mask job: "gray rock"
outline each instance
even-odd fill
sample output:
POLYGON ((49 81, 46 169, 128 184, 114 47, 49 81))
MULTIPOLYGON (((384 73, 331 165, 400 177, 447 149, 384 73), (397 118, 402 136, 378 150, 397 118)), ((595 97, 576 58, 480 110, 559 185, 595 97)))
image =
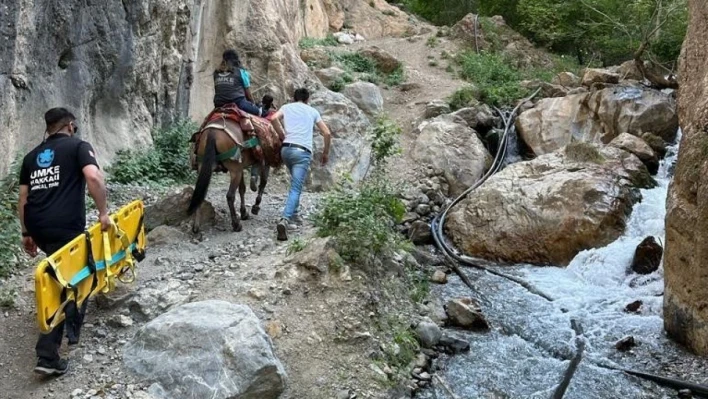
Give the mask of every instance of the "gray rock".
POLYGON ((153 246, 182 243, 188 241, 187 235, 181 231, 173 227, 162 225, 155 228, 148 234, 147 239, 150 245, 153 246))
POLYGON ((456 298, 448 301, 445 306, 445 309, 449 317, 451 324, 460 327, 468 329, 489 329, 489 326, 484 316, 478 303, 474 300, 470 298, 456 298))
POLYGON ((418 127, 416 140, 411 154, 414 160, 420 164, 430 166, 436 169, 440 169, 445 176, 450 186, 450 194, 454 195, 461 192, 479 180, 491 163, 492 158, 487 149, 477 136, 476 132, 465 124, 457 117, 450 115, 444 115, 422 122, 418 127))
POLYGON ((425 119, 433 118, 441 115, 451 113, 450 105, 446 101, 440 100, 435 100, 430 102, 426 106, 424 115, 425 119))
POLYGON ((367 136, 371 124, 367 116, 350 100, 342 94, 326 90, 319 90, 311 98, 310 104, 320 112, 324 121, 332 132, 332 145, 329 156, 329 162, 325 167, 321 166, 321 152, 325 143, 320 135, 315 135, 314 146, 315 146, 314 159, 308 184, 310 189, 317 191, 330 188, 347 173, 356 182, 362 180, 370 163, 371 149, 367 136))
POLYGON ((141 328, 126 346, 123 354, 125 366, 139 377, 158 383, 172 398, 206 398, 224 399, 237 397, 245 399, 250 398, 276 399, 285 389, 286 375, 282 365, 273 353, 271 340, 260 326, 260 322, 249 307, 216 300, 211 300, 182 305, 158 317, 141 328))
POLYGON ((395 71, 402 66, 401 62, 389 53, 382 49, 373 45, 372 47, 360 50, 359 49, 359 54, 372 59, 376 62, 376 65, 379 70, 385 73, 391 73, 395 71))
POLYGON ((454 353, 459 353, 468 351, 470 348, 469 340, 468 342, 464 337, 449 331, 444 331, 440 340, 439 344, 447 348, 454 353))
POLYGON ((438 344, 442 335, 442 332, 439 326, 434 323, 430 321, 421 321, 416 327, 416 333, 420 342, 424 346, 422 347, 431 348, 438 344))
MULTIPOLYGON (((148 231, 152 230, 159 226, 165 225, 170 226, 176 226, 188 219, 187 210, 192 195, 194 191, 192 187, 186 187, 180 192, 174 193, 167 196, 156 203, 146 207, 144 220, 145 226, 148 231)), ((214 209, 210 202, 205 201, 200 208, 200 218, 202 225, 214 223, 216 214, 214 209)))
POLYGON ((341 258, 335 249, 334 240, 330 237, 325 238, 317 238, 312 240, 302 251, 295 253, 286 259, 286 262, 320 274, 326 274, 331 266, 337 264, 343 264, 341 258))
POLYGON ((447 283, 447 275, 444 271, 440 270, 436 270, 431 277, 431 281, 438 284, 443 284, 447 283))
POLYGON ((422 216, 426 216, 430 213, 431 209, 430 205, 426 204, 421 204, 416 207, 416 212, 422 216))
POLYGON ((413 222, 408 232, 408 236, 415 245, 427 245, 433 243, 431 228, 430 224, 423 221, 418 220, 413 222))
POLYGON ((358 81, 350 84, 345 87, 342 93, 353 102, 366 114, 371 117, 375 117, 383 111, 384 102, 381 91, 377 85, 367 82, 358 81))
POLYGON ((315 71, 315 74, 326 87, 330 87, 334 82, 343 76, 347 72, 337 67, 329 67, 315 71))
POLYGON ((127 328, 132 326, 134 322, 133 321, 129 316, 123 315, 118 315, 108 320, 107 324, 111 327, 118 328, 127 328))

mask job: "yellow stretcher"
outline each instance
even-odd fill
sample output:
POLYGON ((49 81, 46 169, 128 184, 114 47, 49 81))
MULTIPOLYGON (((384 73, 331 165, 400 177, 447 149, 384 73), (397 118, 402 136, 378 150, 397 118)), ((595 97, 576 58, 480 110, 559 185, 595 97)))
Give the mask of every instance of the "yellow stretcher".
POLYGON ((62 248, 39 263, 35 275, 35 291, 37 306, 37 319, 40 330, 44 333, 51 332, 65 317, 65 312, 70 304, 79 307, 90 297, 99 292, 107 293, 114 289, 116 279, 124 283, 132 283, 135 278, 135 264, 144 258, 146 239, 143 222, 144 214, 144 204, 138 200, 127 205, 111 216, 113 224, 106 232, 102 232, 100 224, 95 224, 85 233, 77 237, 62 248))

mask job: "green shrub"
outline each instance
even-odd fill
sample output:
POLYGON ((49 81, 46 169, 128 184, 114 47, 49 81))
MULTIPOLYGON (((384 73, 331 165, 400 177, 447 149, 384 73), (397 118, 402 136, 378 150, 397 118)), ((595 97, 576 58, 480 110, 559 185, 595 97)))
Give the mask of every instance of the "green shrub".
POLYGON ((343 78, 340 77, 336 79, 330 84, 329 89, 335 92, 339 92, 343 90, 346 84, 346 83, 343 78))
POLYGON ((22 252, 21 241, 21 229, 18 217, 17 208, 19 196, 19 173, 22 161, 22 157, 18 157, 11 165, 8 175, 1 180, 0 195, 0 277, 6 276, 21 263, 19 261, 22 252))
POLYGON ((453 93, 448 100, 451 108, 454 111, 458 110, 462 108, 477 106, 479 103, 480 90, 473 86, 464 86, 453 93))
POLYGON ((358 53, 352 52, 348 52, 346 53, 339 53, 334 56, 335 61, 339 62, 343 66, 345 70, 358 73, 368 73, 375 74, 377 71, 376 64, 374 60, 358 53))
POLYGON ((403 66, 399 66, 398 68, 389 74, 384 75, 384 83, 389 86, 397 86, 404 82, 406 78, 405 73, 403 66))
POLYGON ((300 252, 306 247, 306 243, 300 239, 296 237, 289 245, 286 252, 286 255, 289 255, 300 252))
POLYGON ((320 210, 314 220, 320 237, 332 236, 335 240, 338 252, 346 261, 367 263, 374 256, 381 254, 384 249, 394 247, 402 238, 394 227, 400 222, 405 212, 405 207, 399 198, 397 190, 380 174, 375 174, 370 178, 364 181, 357 187, 349 180, 344 180, 338 184, 323 198, 320 210))
POLYGON ((375 60, 358 53, 350 52, 338 53, 331 54, 332 60, 341 66, 347 73, 348 78, 352 81, 354 74, 357 74, 359 80, 377 84, 382 83, 388 86, 397 86, 405 81, 405 74, 403 66, 399 66, 395 71, 389 73, 385 73, 378 68, 375 60))
POLYGON ((486 53, 477 53, 471 51, 461 54, 458 58, 461 68, 460 76, 467 80, 474 81, 480 91, 480 100, 486 103, 497 106, 510 105, 515 101, 524 97, 528 92, 528 90, 520 86, 520 82, 524 77, 520 72, 509 65, 502 56, 496 54, 486 53))
POLYGON ((15 304, 15 298, 17 294, 14 289, 0 289, 0 308, 14 308, 15 304))
POLYGON ((401 134, 402 130, 397 124, 385 115, 379 116, 372 132, 371 142, 372 154, 375 164, 379 166, 386 163, 387 159, 400 153, 401 149, 398 141, 401 134))
POLYGON ((431 48, 436 48, 439 43, 439 42, 438 38, 434 36, 430 36, 427 40, 425 45, 431 48))
POLYGON ((189 120, 185 120, 157 130, 153 132, 153 147, 119 151, 113 164, 108 170, 111 181, 122 184, 155 182, 163 184, 187 182, 191 180, 194 174, 190 167, 189 138, 198 128, 195 123, 189 120))
POLYGON ((318 46, 338 46, 338 40, 334 36, 330 34, 324 38, 319 38, 305 37, 301 39, 298 44, 301 49, 312 48, 318 46))

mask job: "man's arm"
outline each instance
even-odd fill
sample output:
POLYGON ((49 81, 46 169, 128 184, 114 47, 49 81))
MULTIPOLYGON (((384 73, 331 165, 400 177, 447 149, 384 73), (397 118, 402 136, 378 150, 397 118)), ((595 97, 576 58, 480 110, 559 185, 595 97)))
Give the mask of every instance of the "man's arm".
POLYGON ((245 96, 247 100, 255 105, 256 104, 254 100, 253 99, 250 89, 251 88, 246 88, 244 89, 245 93, 245 96))
POLYGON ((102 225, 102 229, 104 230, 108 229, 110 222, 108 215, 107 202, 107 192, 102 172, 100 170, 96 165, 90 164, 83 167, 82 170, 84 177, 86 181, 88 190, 96 205, 99 212, 99 219, 102 225))
POLYGON ((18 213, 20 221, 22 234, 22 242, 24 249, 26 253, 33 257, 37 256, 38 252, 37 246, 32 237, 27 235, 28 232, 25 223, 24 213, 28 195, 29 191, 29 186, 25 184, 21 184, 19 190, 18 213))
POLYGON ((29 191, 29 185, 20 185, 19 192, 18 211, 21 227, 22 233, 27 233, 27 229, 25 225, 24 211, 29 191))
POLYGON ((270 121, 277 133, 281 142, 285 141, 285 132, 281 120, 283 117, 283 113, 280 109, 273 114, 273 115, 269 117, 270 121))
POLYGON ((321 120, 316 123, 316 125, 320 133, 324 139, 324 148, 322 158, 322 165, 327 164, 329 156, 330 147, 331 141, 331 133, 325 123, 321 120))

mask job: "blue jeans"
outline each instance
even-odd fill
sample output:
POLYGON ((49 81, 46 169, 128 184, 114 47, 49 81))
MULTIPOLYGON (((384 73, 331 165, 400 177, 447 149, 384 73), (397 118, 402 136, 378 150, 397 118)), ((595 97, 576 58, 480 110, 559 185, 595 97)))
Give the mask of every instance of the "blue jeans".
POLYGON ((246 112, 257 116, 261 116, 261 108, 260 108, 249 101, 244 97, 239 97, 241 98, 236 99, 236 105, 242 110, 246 112))
POLYGON ((294 215, 298 213, 300 198, 310 165, 312 158, 312 154, 298 148, 290 147, 283 147, 281 151, 281 156, 291 175, 291 184, 288 196, 282 216, 286 219, 290 220, 294 215))

